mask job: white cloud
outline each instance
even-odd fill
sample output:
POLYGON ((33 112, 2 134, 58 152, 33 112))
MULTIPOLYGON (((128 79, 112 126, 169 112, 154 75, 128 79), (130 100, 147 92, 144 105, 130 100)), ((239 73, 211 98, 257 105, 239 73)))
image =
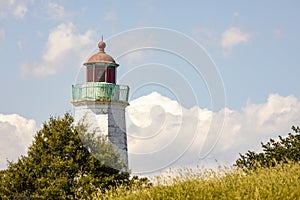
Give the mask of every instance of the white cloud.
POLYGON ((67 15, 63 6, 60 5, 52 2, 49 2, 48 5, 48 13, 51 19, 64 19, 67 15))
MULTIPOLYGON (((289 132, 292 125, 299 125, 300 119, 300 100, 292 96, 283 97, 277 94, 270 94, 267 101, 261 104, 248 104, 241 110, 231 110, 227 108, 218 112, 213 112, 207 109, 203 109, 196 107, 189 109, 184 108, 177 102, 164 97, 157 93, 153 93, 146 96, 142 97, 130 102, 130 106, 127 109, 127 124, 128 142, 130 166, 134 173, 144 173, 159 170, 164 167, 189 165, 194 166, 198 164, 207 166, 216 165, 216 160, 220 163, 225 164, 226 162, 230 164, 237 158, 239 153, 244 153, 248 150, 258 150, 261 141, 265 141, 270 138, 277 138, 278 135, 285 135, 289 132), (223 117, 222 112, 226 113, 223 130, 216 146, 205 159, 200 156, 209 150, 209 146, 205 146, 210 127, 216 125, 211 123, 213 118, 223 117)), ((218 140, 218 137, 209 139, 218 140)))
POLYGON ((22 4, 17 5, 14 9, 13 14, 16 18, 21 19, 24 17, 28 10, 26 6, 22 4))
POLYGON ((117 20, 117 15, 115 11, 113 10, 109 10, 105 13, 104 18, 104 20, 107 21, 113 21, 117 20))
POLYGON ((48 38, 43 55, 42 56, 42 60, 39 65, 38 63, 26 62, 21 65, 21 73, 24 77, 29 75, 37 77, 42 77, 55 74, 59 71, 70 62, 76 62, 72 64, 80 65, 83 59, 87 54, 90 50, 94 44, 92 38, 94 31, 88 29, 85 33, 81 34, 75 32, 75 27, 73 23, 62 23, 50 32, 48 38))
POLYGON ((21 1, 23 2, 12 0, 0 0, 0 17, 9 16, 13 16, 17 18, 18 19, 23 19, 26 14, 28 10, 27 6, 25 5, 26 1, 21 1))
POLYGON ((237 45, 242 43, 246 43, 251 37, 251 33, 243 32, 237 27, 231 27, 222 33, 221 42, 221 46, 224 48, 232 48, 237 45))
POLYGON ((36 122, 31 119, 27 119, 21 116, 16 114, 12 114, 8 115, 0 114, 0 169, 6 168, 7 160, 13 161, 11 160, 16 161, 20 155, 26 155, 27 148, 31 143, 34 135, 36 131, 36 122))

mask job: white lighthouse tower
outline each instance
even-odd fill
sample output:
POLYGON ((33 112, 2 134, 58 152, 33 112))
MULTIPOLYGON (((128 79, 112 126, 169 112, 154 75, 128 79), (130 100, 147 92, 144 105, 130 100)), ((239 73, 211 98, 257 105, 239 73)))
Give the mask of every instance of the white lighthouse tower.
POLYGON ((116 84, 116 70, 119 65, 115 61, 110 55, 106 54, 104 50, 106 45, 102 40, 98 44, 99 50, 96 54, 92 55, 84 65, 86 69, 85 83, 81 84, 72 85, 72 103, 75 109, 75 124, 84 118, 89 123, 89 128, 95 130, 98 134, 106 135, 108 139, 117 149, 119 153, 126 170, 128 169, 128 163, 127 140, 125 116, 125 108, 129 105, 128 101, 129 87, 125 85, 120 85, 116 84))

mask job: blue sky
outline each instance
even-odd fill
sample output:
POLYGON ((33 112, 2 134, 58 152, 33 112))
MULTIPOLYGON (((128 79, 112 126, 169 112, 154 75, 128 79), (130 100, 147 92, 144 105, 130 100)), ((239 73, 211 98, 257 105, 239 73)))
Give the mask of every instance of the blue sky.
MULTIPOLYGON (((236 113, 240 114, 251 108, 266 105, 271 102, 285 102, 284 106, 297 105, 300 98, 299 82, 300 66, 300 50, 299 1, 253 1, 249 2, 233 1, 222 2, 218 1, 155 1, 148 0, 123 2, 119 1, 75 1, 59 0, 55 1, 19 0, 0 0, 0 48, 1 68, 0 83, 1 91, 0 110, 3 122, 13 114, 23 119, 25 124, 30 121, 30 126, 39 128, 41 123, 48 120, 50 115, 58 116, 68 111, 72 111, 71 101, 71 85, 77 81, 81 65, 93 52, 97 51, 97 43, 103 34, 108 40, 107 52, 113 56, 116 51, 108 46, 119 33, 137 28, 152 27, 171 29, 191 38, 204 48, 216 65, 224 84, 226 99, 226 107, 236 113), (291 99, 296 104, 290 103, 286 98, 291 99)), ((120 65, 120 78, 125 69, 153 61, 168 60, 169 67, 180 70, 178 65, 186 66, 183 62, 169 55, 165 55, 156 51, 145 51, 117 60, 120 65)), ((198 107, 211 109, 209 94, 202 78, 190 82, 200 102, 198 107)), ((172 95, 153 85, 145 88, 140 93, 132 96, 131 100, 156 91, 172 99, 172 95)), ((299 119, 300 113, 295 112, 292 119, 282 120, 279 131, 287 131, 293 123, 299 119)), ((180 102, 183 107, 192 108, 195 104, 180 102)), ((256 137, 252 144, 259 143, 265 137, 256 137)), ((187 80, 193 74, 181 72, 187 80)), ((9 125, 16 130, 17 125, 10 120, 9 125)), ((3 134, 10 128, 1 128, 3 134)), ((181 83, 176 83, 174 87, 180 88, 181 83)), ((137 38, 135 42, 140 42, 144 38, 137 38)), ((173 43, 181 45, 179 40, 173 43)), ((141 74, 146 78, 148 74, 141 74)), ((275 123, 274 128, 280 125, 275 123)))

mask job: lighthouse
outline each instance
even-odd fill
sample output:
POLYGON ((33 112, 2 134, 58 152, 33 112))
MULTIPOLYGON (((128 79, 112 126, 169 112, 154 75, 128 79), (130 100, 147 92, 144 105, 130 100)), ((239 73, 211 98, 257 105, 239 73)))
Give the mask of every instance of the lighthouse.
POLYGON ((73 104, 75 113, 74 120, 77 123, 84 118, 87 122, 89 126, 89 130, 96 130, 96 133, 107 136, 109 143, 110 141, 119 153, 126 170, 128 169, 128 163, 127 140, 125 114, 125 108, 129 105, 128 101, 129 87, 126 85, 120 85, 116 84, 117 69, 119 66, 112 57, 105 52, 106 45, 103 39, 98 44, 99 51, 93 55, 84 63, 85 71, 85 81, 81 84, 72 85, 72 99, 71 103, 73 104))

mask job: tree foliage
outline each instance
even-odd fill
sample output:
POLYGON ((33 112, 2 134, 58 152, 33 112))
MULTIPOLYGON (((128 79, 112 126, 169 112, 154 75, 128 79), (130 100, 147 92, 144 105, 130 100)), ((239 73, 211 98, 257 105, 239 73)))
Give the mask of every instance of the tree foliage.
POLYGON ((128 182, 129 173, 120 171, 120 168, 116 168, 106 165, 108 163, 96 158, 110 159, 120 167, 122 163, 118 163, 119 156, 111 145, 107 143, 105 139, 99 137, 95 137, 95 133, 86 133, 87 128, 83 125, 73 126, 73 117, 67 112, 63 118, 55 117, 51 117, 48 123, 44 123, 40 131, 38 131, 31 146, 29 147, 27 156, 21 156, 16 163, 9 162, 7 169, 0 171, 0 199, 11 199, 17 196, 24 196, 39 197, 43 199, 77 199, 79 198, 88 199, 90 194, 96 191, 128 182), (97 140, 91 143, 91 138, 97 140), (83 145, 88 143, 88 149, 83 145), (86 135, 82 138, 82 132, 86 135))
POLYGON ((293 126, 292 129, 296 134, 289 133, 287 137, 283 138, 284 137, 279 136, 279 140, 270 139, 266 144, 261 143, 262 147, 262 153, 257 153, 253 151, 249 151, 244 155, 240 154, 240 158, 237 159, 235 165, 241 168, 246 169, 255 169, 258 167, 268 167, 275 166, 277 163, 296 162, 300 161, 300 128, 293 126))

